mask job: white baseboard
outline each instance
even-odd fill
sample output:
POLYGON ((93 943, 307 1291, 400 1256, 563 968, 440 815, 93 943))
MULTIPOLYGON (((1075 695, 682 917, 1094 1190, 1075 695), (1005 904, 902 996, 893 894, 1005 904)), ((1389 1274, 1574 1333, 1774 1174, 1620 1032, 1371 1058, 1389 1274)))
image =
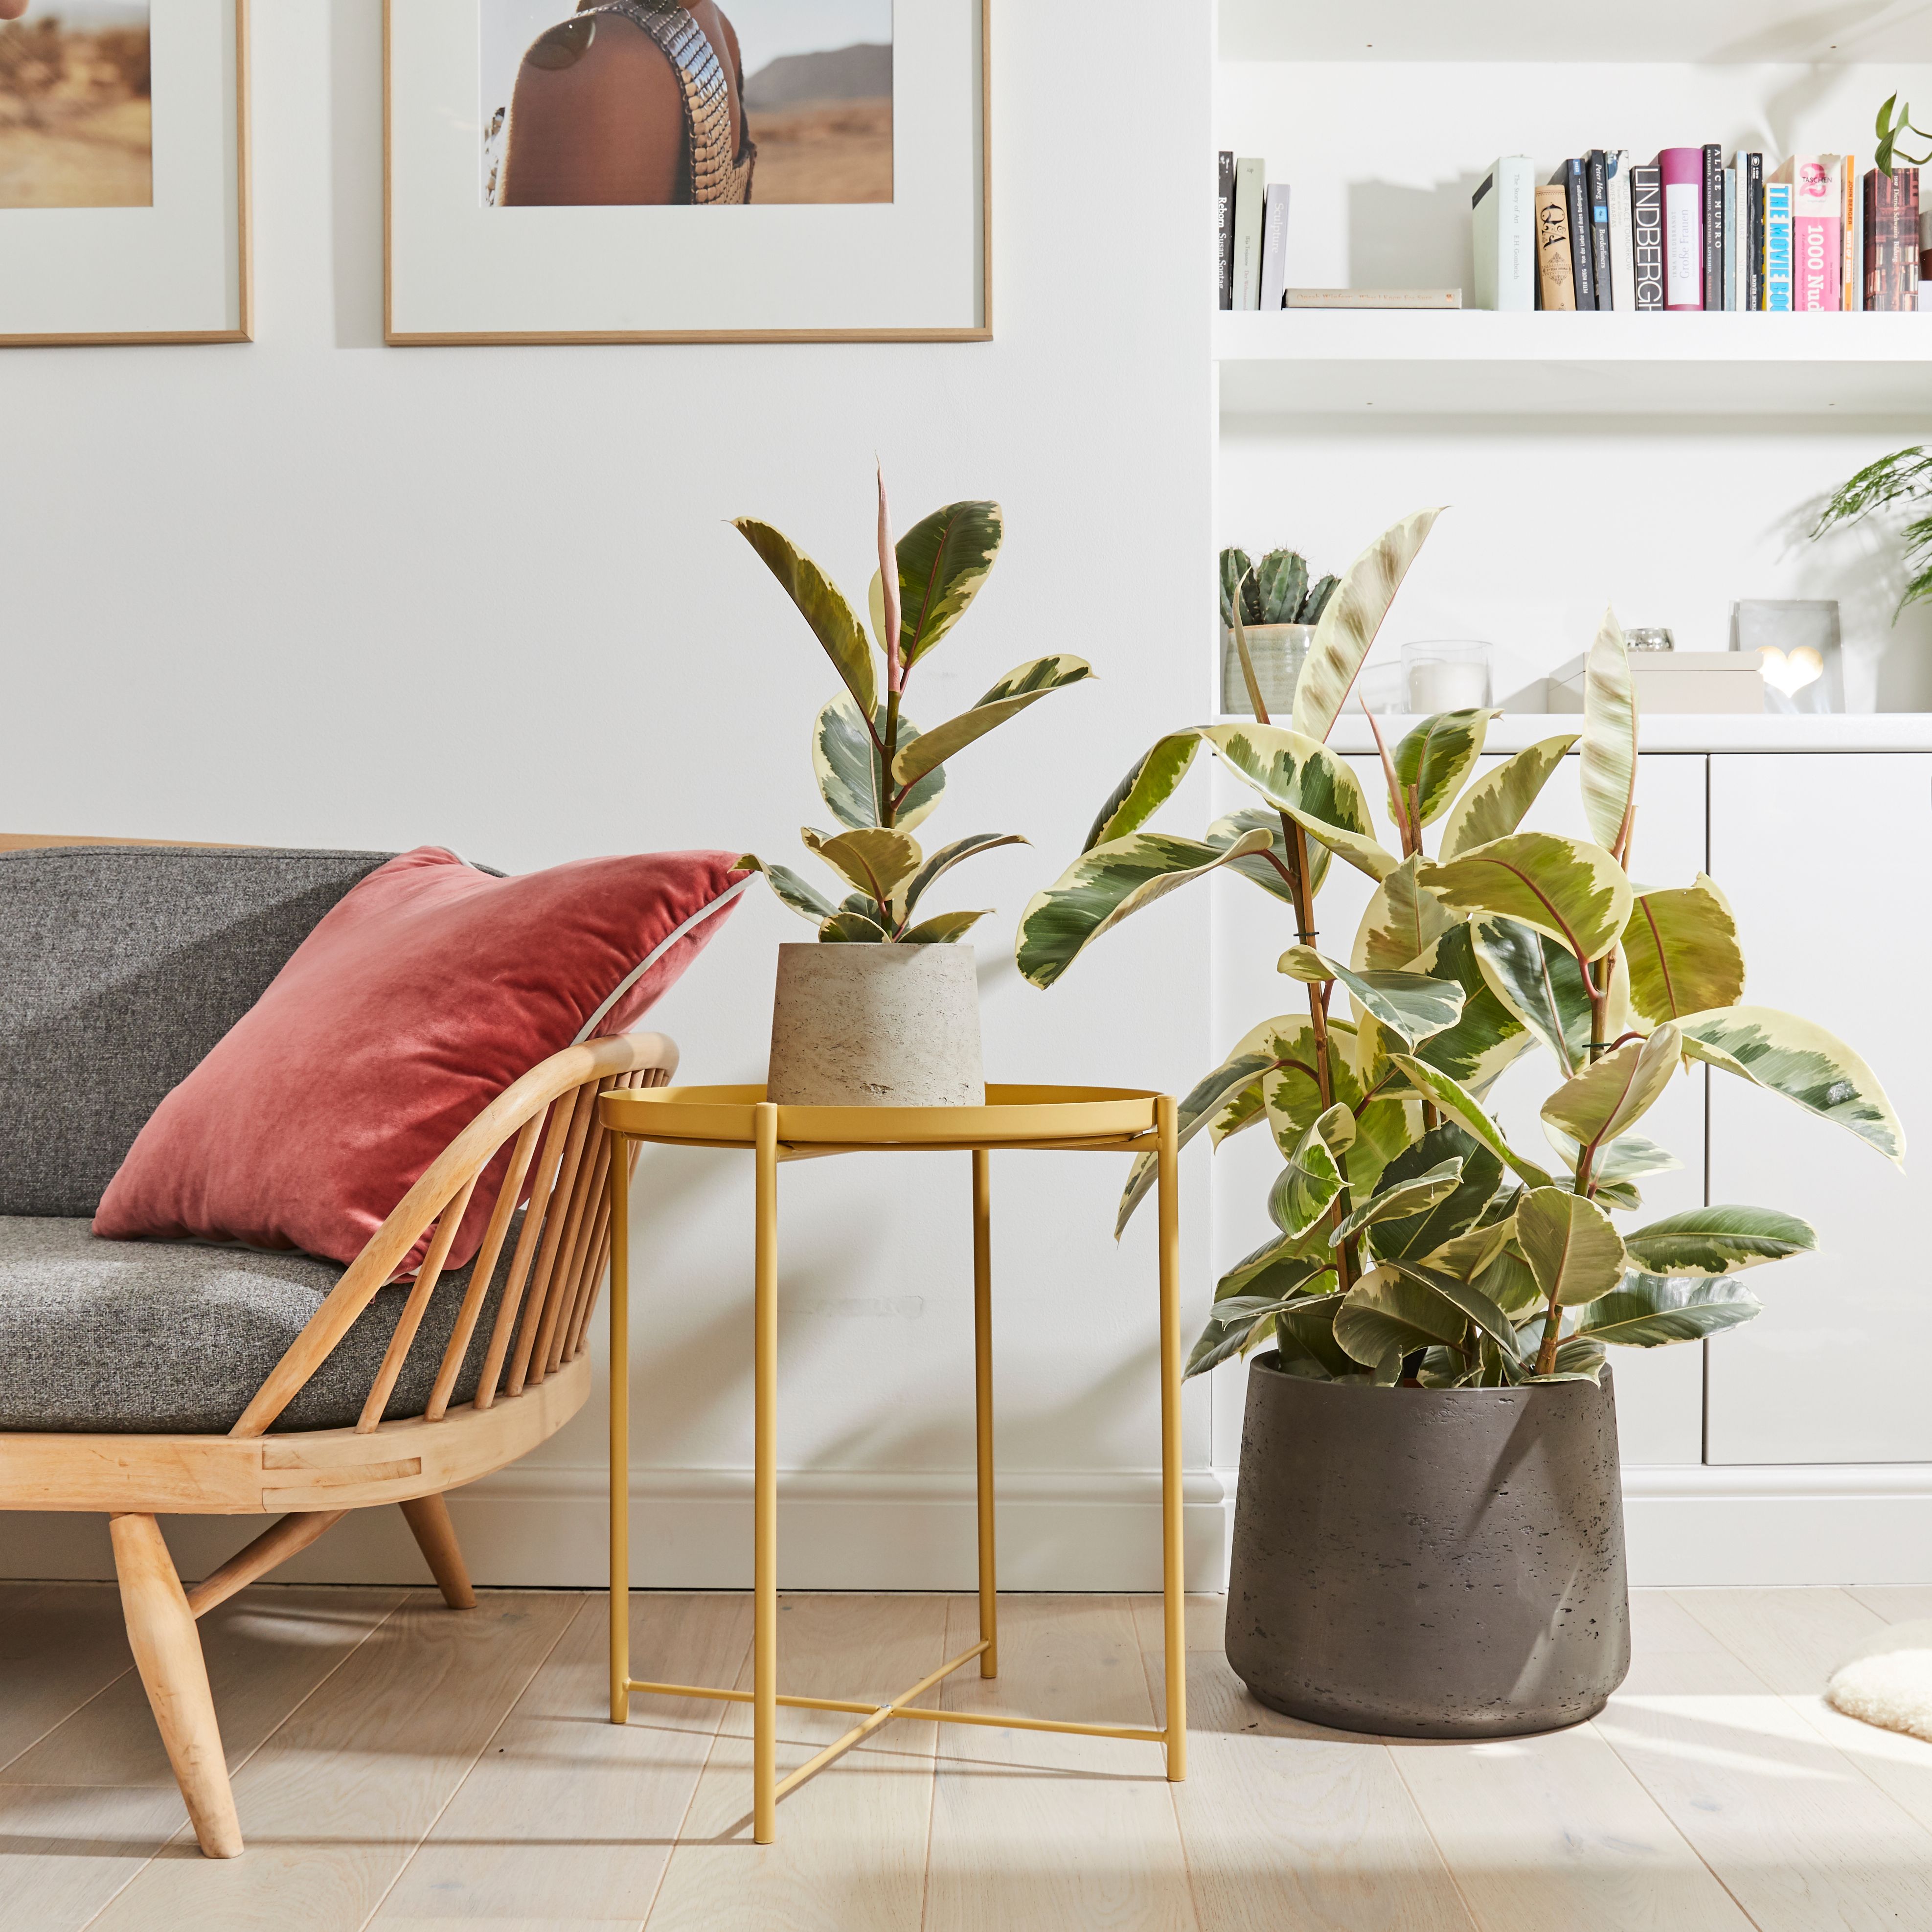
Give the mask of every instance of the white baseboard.
MULTIPOLYGON (((1625 1510, 1632 1584, 1679 1586, 1932 1582, 1932 1465, 1639 1467, 1625 1471, 1625 1510)), ((790 1589, 967 1590, 974 1586, 976 1518, 970 1472, 798 1472, 781 1478, 781 1582, 790 1589)), ((1156 1590, 1161 1578, 1160 1486, 1156 1472, 1007 1472, 999 1478, 999 1582, 1009 1590, 1156 1590)), ((605 1583, 608 1508, 603 1466, 524 1464, 452 1493, 450 1508, 475 1579, 484 1585, 592 1588, 605 1583)), ((752 1509, 748 1470, 640 1468, 633 1476, 632 1582, 639 1588, 748 1588, 752 1509)), ((288 1582, 424 1583, 428 1574, 398 1510, 358 1511, 275 1574, 288 1582)), ((107 1578, 113 1574, 104 1517, 16 1513, 1 1518, 0 1577, 107 1578)), ((1183 1486, 1187 1587, 1212 1591, 1224 1587, 1235 1472, 1190 1471, 1183 1486)), ((166 1528, 184 1576, 203 1575, 259 1531, 266 1518, 174 1517, 166 1528)))

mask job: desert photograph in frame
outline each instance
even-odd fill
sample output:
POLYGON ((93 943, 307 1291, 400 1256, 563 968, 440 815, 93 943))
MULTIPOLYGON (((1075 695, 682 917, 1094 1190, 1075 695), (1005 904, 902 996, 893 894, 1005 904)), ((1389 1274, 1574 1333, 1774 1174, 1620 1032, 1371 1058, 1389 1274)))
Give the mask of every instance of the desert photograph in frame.
POLYGON ((976 340, 989 334, 985 0, 386 0, 386 334, 392 343, 812 340, 976 340))
POLYGON ((247 88, 248 0, 0 0, 0 348, 95 344, 244 341, 251 339, 247 88))

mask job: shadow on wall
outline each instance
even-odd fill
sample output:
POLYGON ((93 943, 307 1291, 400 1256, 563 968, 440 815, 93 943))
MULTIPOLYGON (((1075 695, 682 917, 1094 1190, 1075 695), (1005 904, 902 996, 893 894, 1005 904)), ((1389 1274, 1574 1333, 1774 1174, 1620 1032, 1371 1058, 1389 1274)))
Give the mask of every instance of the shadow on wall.
POLYGON ((1425 190, 1377 182, 1352 183, 1348 188, 1348 286, 1354 288, 1460 288, 1466 304, 1474 299, 1469 213, 1471 199, 1482 177, 1471 172, 1425 190))

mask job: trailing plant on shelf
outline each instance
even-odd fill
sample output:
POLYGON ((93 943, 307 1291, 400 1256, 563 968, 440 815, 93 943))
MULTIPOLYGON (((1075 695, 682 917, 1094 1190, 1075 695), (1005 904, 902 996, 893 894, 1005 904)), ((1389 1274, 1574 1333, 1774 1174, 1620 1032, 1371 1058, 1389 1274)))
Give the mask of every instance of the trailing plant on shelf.
POLYGON ((1854 524, 1871 514, 1899 505, 1918 506, 1922 513, 1914 516, 1901 532, 1909 580, 1894 613, 1894 620, 1910 603, 1932 599, 1932 509, 1925 506, 1932 496, 1932 448, 1916 445, 1882 458, 1858 472, 1833 493, 1810 535, 1815 539, 1833 527, 1854 524))
POLYGON ((1224 627, 1234 627, 1238 616, 1242 626, 1317 622, 1338 580, 1330 574, 1311 584, 1307 564, 1300 554, 1282 548, 1268 552, 1255 565, 1240 548, 1231 547, 1220 553, 1220 616, 1224 627))
MULTIPOLYGON (((1231 866, 1279 902, 1288 938, 1278 968, 1304 990, 1305 1009, 1264 1019, 1180 1102, 1180 1138, 1267 1129, 1283 1159, 1266 1204, 1276 1232, 1221 1279, 1190 1373, 1273 1342, 1281 1370, 1316 1380, 1445 1388, 1598 1378, 1606 1344, 1651 1346, 1709 1336, 1760 1312, 1739 1273, 1816 1245, 1813 1228, 1781 1208, 1705 1206, 1622 1233, 1610 1213, 1639 1208, 1642 1178, 1682 1163, 1636 1130, 1678 1067, 1700 1060, 1781 1095, 1900 1162, 1904 1137, 1873 1072, 1848 1046, 1808 1020, 1744 1002, 1744 964, 1730 905, 1710 878, 1656 890, 1632 883, 1639 722, 1622 634, 1608 614, 1590 651, 1579 769, 1590 839, 1523 829, 1523 820, 1579 736, 1551 736, 1477 776, 1490 712, 1473 709, 1424 719, 1381 757, 1394 849, 1382 843, 1352 770, 1325 744, 1385 613, 1438 514, 1426 510, 1394 526, 1352 566, 1327 607, 1296 692, 1292 723, 1195 726, 1165 736, 1136 761, 1100 809, 1080 857, 1022 916, 1016 958, 1024 976, 1044 989, 1121 920, 1192 880, 1231 866), (1260 801, 1190 838, 1142 830, 1206 744, 1260 801), (1518 1055, 1539 1046, 1554 1058, 1558 1083, 1541 1111, 1552 1153, 1535 1156, 1506 1138, 1485 1097, 1518 1055), (1334 859, 1365 872, 1376 889, 1347 956, 1318 945, 1315 902, 1334 859)), ((1152 1156, 1136 1164, 1120 1205, 1117 1234, 1152 1184, 1152 1156)))
POLYGON ((1000 846, 1026 842, 1018 834, 975 833, 926 855, 911 832, 939 804, 950 758, 1049 693, 1090 676, 1087 661, 1066 654, 1031 660, 1006 673, 968 710, 922 734, 903 706, 913 671, 954 628, 989 574, 1003 539, 1003 515, 997 502, 972 500, 949 504, 920 520, 894 544, 883 476, 878 487, 879 570, 871 584, 870 614, 879 664, 852 605, 826 574, 778 530, 752 518, 734 522, 797 607, 836 669, 845 688, 820 710, 812 728, 812 763, 820 794, 842 830, 802 828, 802 841, 850 890, 836 903, 791 868, 746 854, 740 865, 763 872, 782 902, 814 925, 824 942, 925 944, 956 942, 987 909, 916 916, 927 890, 962 860, 1000 846))
MULTIPOLYGON (((1909 104, 1900 104, 1896 92, 1882 105, 1876 115, 1875 130, 1877 140, 1874 164, 1880 173, 1891 173, 1896 165, 1898 143, 1903 136, 1910 134, 1921 139, 1932 139, 1925 131, 1916 129, 1910 122, 1909 104)), ((1932 160, 1932 150, 1926 156, 1912 157, 1908 152, 1901 158, 1907 163, 1917 166, 1932 160)))

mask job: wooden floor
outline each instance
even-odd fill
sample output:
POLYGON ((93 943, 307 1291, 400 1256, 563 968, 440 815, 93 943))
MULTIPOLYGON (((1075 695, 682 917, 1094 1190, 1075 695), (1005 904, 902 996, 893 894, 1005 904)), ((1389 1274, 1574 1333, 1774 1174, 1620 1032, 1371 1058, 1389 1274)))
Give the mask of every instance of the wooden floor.
MULTIPOLYGON (((604 1600, 600 1595, 496 1592, 460 1614, 427 1592, 254 1587, 202 1624, 248 1851, 225 1864, 197 1856, 129 1660, 110 1586, 0 1585, 0 1924, 8 1932, 451 1931, 614 1932, 1030 1932, 1084 1928, 1208 1932, 1850 1932, 1932 1926, 1932 1747, 1840 1718, 1816 1694, 1828 1669, 1886 1622, 1932 1616, 1932 1589, 1641 1592, 1634 1670, 1598 1722, 1552 1736, 1472 1746, 1368 1739, 1298 1725, 1249 1701, 1218 1651, 1219 1599, 1190 1604, 1191 1778, 1168 1787, 1153 1746, 975 1727, 892 1725, 782 1804, 776 1847, 749 1844, 746 1707, 640 1701, 627 1730, 606 1724, 604 1600)), ((952 1706, 1151 1724, 1162 1701, 1158 1604, 1152 1598, 1010 1597, 1002 1604, 1002 1680, 952 1679, 952 1706)), ((970 1598, 800 1596, 784 1601, 779 1630, 786 1688, 824 1695, 890 1694, 973 1640, 970 1598)), ((632 1667, 674 1682, 748 1682, 749 1603, 743 1597, 636 1595, 632 1667)), ((782 1771, 848 1720, 783 1711, 782 1771)))

